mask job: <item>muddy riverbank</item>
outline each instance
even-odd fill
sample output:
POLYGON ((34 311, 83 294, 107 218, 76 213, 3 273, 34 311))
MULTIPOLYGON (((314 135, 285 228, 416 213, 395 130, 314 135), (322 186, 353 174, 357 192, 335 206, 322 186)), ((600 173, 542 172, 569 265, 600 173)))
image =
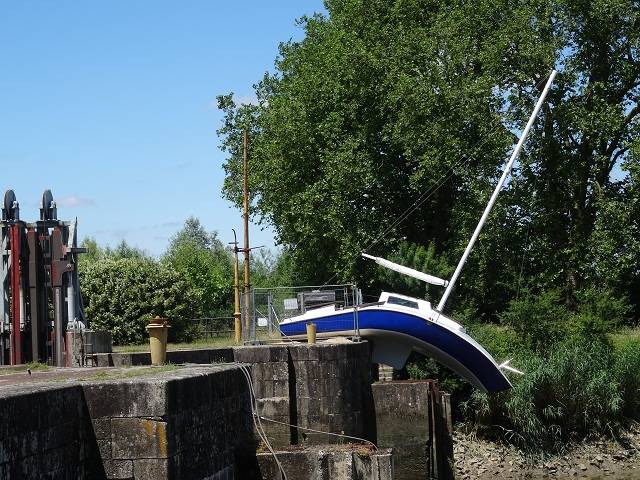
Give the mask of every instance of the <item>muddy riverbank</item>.
POLYGON ((635 428, 621 436, 619 441, 605 440, 589 442, 569 447, 562 454, 543 458, 527 458, 517 449, 510 444, 486 441, 469 434, 457 433, 454 438, 455 478, 464 480, 513 479, 575 478, 623 480, 640 479, 640 428, 635 428))

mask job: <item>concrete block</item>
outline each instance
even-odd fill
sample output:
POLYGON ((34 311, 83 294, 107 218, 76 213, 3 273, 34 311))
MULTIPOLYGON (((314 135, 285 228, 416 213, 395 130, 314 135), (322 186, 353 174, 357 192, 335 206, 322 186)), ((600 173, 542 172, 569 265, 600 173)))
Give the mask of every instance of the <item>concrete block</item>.
POLYGON ((377 451, 375 456, 372 458, 373 462, 372 468, 373 472, 373 478, 370 480, 393 480, 395 475, 392 449, 382 449, 377 451))
MULTIPOLYGON (((63 446, 73 440, 76 435, 79 425, 75 422, 67 422, 67 423, 56 425, 50 428, 44 428, 40 433, 40 445, 48 449, 54 449, 63 446)), ((23 441, 21 456, 28 456, 38 450, 38 434, 22 435, 23 441)))
POLYGON ((65 429, 61 427, 53 427, 40 433, 36 431, 28 431, 23 434, 12 437, 11 448, 14 452, 15 456, 22 458, 37 454, 40 449, 40 436, 43 435, 43 440, 42 445, 47 445, 47 448, 56 448, 61 446, 74 437, 74 431, 70 429, 65 429), (50 447, 46 440, 50 440, 50 447))
POLYGON ((277 380, 273 382, 273 397, 289 396, 289 382, 288 378, 281 380, 277 380))
POLYGON ((258 363, 253 366, 252 371, 254 379, 258 380, 258 379, 266 381, 288 380, 288 366, 287 362, 266 362, 264 363, 258 363))
MULTIPOLYGON (((73 468, 73 459, 69 459, 69 456, 64 447, 47 450, 41 453, 38 469, 40 474, 60 469, 65 467, 69 469, 73 468), (71 462, 67 461, 71 460, 71 462)), ((26 458, 30 459, 37 459, 36 455, 26 458)))
POLYGON ((141 418, 112 418, 112 456, 113 460, 126 459, 151 458, 168 458, 167 424, 163 421, 141 418))

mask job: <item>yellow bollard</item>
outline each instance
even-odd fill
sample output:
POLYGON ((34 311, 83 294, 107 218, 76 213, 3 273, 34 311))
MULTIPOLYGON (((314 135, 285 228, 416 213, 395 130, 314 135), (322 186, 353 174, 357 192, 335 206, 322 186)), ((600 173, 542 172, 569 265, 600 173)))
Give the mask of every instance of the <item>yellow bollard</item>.
POLYGON ((307 323, 306 325, 307 339, 308 343, 311 344, 315 344, 316 342, 316 333, 317 329, 316 324, 312 323, 307 323))
POLYGON ((146 329, 149 333, 151 360, 152 365, 164 365, 166 358, 167 340, 168 328, 170 328, 168 324, 168 319, 156 316, 146 327, 146 329))

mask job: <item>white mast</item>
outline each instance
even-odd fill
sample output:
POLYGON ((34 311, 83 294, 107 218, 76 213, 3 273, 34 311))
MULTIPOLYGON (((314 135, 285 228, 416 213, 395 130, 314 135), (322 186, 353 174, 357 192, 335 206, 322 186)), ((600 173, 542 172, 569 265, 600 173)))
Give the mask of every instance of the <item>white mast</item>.
POLYGON ((545 99, 557 72, 553 70, 535 107, 526 126, 521 135, 519 141, 514 150, 493 193, 475 230, 461 258, 437 307, 438 311, 442 312, 448 298, 463 267, 495 202, 500 191, 507 177, 510 173, 514 162, 519 154, 531 127, 545 99))

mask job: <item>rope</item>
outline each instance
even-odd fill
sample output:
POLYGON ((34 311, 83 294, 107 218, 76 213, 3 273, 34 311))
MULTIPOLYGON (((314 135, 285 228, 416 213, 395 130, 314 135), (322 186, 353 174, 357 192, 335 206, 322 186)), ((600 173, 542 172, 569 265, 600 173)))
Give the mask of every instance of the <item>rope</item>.
POLYGON ((249 388, 253 423, 260 438, 272 455, 282 475, 282 480, 287 480, 287 475, 274 449, 269 441, 261 421, 269 422, 283 425, 310 432, 350 439, 369 444, 377 451, 378 447, 371 441, 358 437, 313 429, 296 425, 262 416, 258 415, 258 406, 251 374, 247 366, 241 363, 234 362, 233 364, 239 367, 244 376, 249 388))
POLYGON ((250 393, 250 401, 252 412, 252 417, 254 425, 259 436, 262 441, 267 447, 270 452, 273 456, 276 463, 282 475, 282 480, 287 480, 287 475, 271 444, 268 439, 260 420, 260 418, 257 412, 258 408, 257 401, 250 372, 246 366, 240 363, 236 363, 244 375, 248 385, 250 393))
POLYGON ((266 417, 260 416, 260 419, 269 422, 283 425, 296 428, 296 429, 334 436, 351 439, 370 444, 376 451, 379 448, 372 442, 368 440, 358 437, 335 433, 323 431, 318 430, 300 426, 293 424, 272 419, 266 417))

